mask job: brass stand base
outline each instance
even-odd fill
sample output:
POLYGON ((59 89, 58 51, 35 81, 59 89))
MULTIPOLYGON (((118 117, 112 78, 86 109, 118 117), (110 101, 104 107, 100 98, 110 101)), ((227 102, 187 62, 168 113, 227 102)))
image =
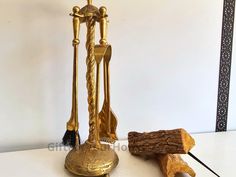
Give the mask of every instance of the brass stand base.
POLYGON ((118 165, 119 160, 117 154, 111 149, 109 145, 102 144, 100 149, 91 146, 90 144, 86 143, 78 147, 71 150, 67 156, 65 162, 65 168, 70 172, 77 175, 82 176, 91 176, 96 177, 100 176, 109 177, 109 173, 118 165))

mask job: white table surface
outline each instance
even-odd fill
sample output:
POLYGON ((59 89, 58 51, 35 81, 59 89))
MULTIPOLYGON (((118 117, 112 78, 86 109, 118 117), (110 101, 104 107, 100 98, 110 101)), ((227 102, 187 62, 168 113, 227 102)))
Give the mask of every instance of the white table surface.
MULTIPOLYGON (((61 148, 52 150, 44 149, 13 152, 4 153, 0 153, 0 176, 3 177, 75 177, 64 169, 64 160, 68 150, 61 148)), ((193 153, 213 169, 222 177, 235 177, 236 159, 236 132, 228 132, 224 133, 209 133, 192 135, 195 139, 196 145, 191 152, 193 153)), ((125 145, 127 145, 127 141, 119 141, 115 144, 119 144, 121 148, 115 147, 120 160, 118 167, 111 173, 111 177, 163 177, 156 162, 135 157, 130 155, 125 145)), ((182 156, 195 171, 198 177, 213 177, 215 176, 186 154, 182 156)), ((182 177, 186 175, 178 175, 182 177)))

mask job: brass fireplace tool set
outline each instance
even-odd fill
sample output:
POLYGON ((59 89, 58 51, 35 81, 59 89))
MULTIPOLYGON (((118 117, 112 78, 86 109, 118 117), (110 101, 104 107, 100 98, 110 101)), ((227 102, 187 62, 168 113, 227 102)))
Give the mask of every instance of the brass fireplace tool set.
MULTIPOLYGON (((109 64, 112 52, 112 48, 107 41, 107 28, 108 20, 107 9, 103 7, 98 8, 92 5, 92 0, 87 0, 87 5, 81 9, 77 6, 74 7, 71 15, 73 18, 73 26, 74 38, 72 43, 74 48, 73 77, 72 92, 72 107, 70 120, 67 123, 67 130, 63 138, 63 144, 72 146, 73 148, 68 154, 65 161, 65 168, 70 172, 79 176, 108 177, 110 172, 118 165, 118 157, 114 150, 111 149, 109 143, 114 143, 117 139, 116 133, 117 121, 115 114, 112 111, 110 105, 110 89, 109 64), (87 27, 87 39, 86 43, 87 55, 86 62, 87 66, 86 81, 88 96, 89 128, 89 136, 87 141, 81 145, 78 131, 79 127, 78 116, 78 47, 80 42, 79 38, 80 26, 84 22, 87 27), (104 85, 104 102, 101 110, 99 111, 100 64, 103 63, 104 85), (100 29, 100 40, 98 45, 95 45, 95 29, 96 23, 99 23, 100 29), (101 141, 107 142, 103 145, 101 141)), ((159 161, 160 166, 163 173, 166 177, 174 177, 176 173, 182 172, 186 172, 195 177, 195 172, 184 162, 178 154, 188 154, 217 176, 218 175, 189 151, 195 144, 194 140, 184 129, 177 129, 175 130, 144 133, 130 132, 128 137, 129 145, 129 151, 134 155, 150 155, 159 161)))
POLYGON ((65 168, 72 173, 81 176, 109 176, 109 174, 117 165, 119 160, 117 154, 111 149, 109 144, 102 144, 101 140, 110 143, 114 143, 117 139, 116 133, 117 121, 116 117, 112 111, 110 105, 109 67, 112 51, 112 47, 107 42, 107 29, 108 17, 106 8, 102 7, 98 8, 92 5, 92 0, 87 0, 87 5, 81 9, 77 6, 74 7, 71 15, 73 18, 73 25, 74 37, 73 42, 74 52, 72 98, 72 107, 70 120, 67 123, 67 130, 63 138, 63 143, 66 145, 71 145, 73 148, 66 157, 65 164, 65 168), (86 81, 88 96, 89 128, 89 135, 88 139, 84 144, 80 145, 80 138, 78 132, 79 125, 78 120, 78 47, 80 42, 79 38, 80 26, 84 22, 87 27, 87 39, 86 43, 87 55, 86 62, 87 66, 86 81), (103 61, 104 87, 104 105, 99 113, 99 99, 100 65, 103 61), (98 45, 95 45, 95 28, 97 22, 100 26, 100 36, 101 38, 98 45))

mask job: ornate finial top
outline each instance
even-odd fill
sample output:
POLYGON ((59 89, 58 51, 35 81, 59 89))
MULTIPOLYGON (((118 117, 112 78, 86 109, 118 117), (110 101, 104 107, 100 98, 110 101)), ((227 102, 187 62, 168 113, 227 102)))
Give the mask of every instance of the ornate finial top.
POLYGON ((92 0, 87 0, 88 4, 88 5, 92 5, 92 0))

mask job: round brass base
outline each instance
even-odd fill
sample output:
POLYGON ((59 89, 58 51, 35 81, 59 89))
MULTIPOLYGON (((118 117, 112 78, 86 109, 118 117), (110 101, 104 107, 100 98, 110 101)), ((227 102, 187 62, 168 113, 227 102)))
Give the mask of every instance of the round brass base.
POLYGON ((71 150, 67 156, 65 162, 65 168, 70 172, 77 175, 82 176, 100 176, 108 174, 118 165, 119 160, 117 154, 111 149, 109 145, 102 144, 100 148, 96 148, 87 143, 83 144, 78 147, 71 150))

